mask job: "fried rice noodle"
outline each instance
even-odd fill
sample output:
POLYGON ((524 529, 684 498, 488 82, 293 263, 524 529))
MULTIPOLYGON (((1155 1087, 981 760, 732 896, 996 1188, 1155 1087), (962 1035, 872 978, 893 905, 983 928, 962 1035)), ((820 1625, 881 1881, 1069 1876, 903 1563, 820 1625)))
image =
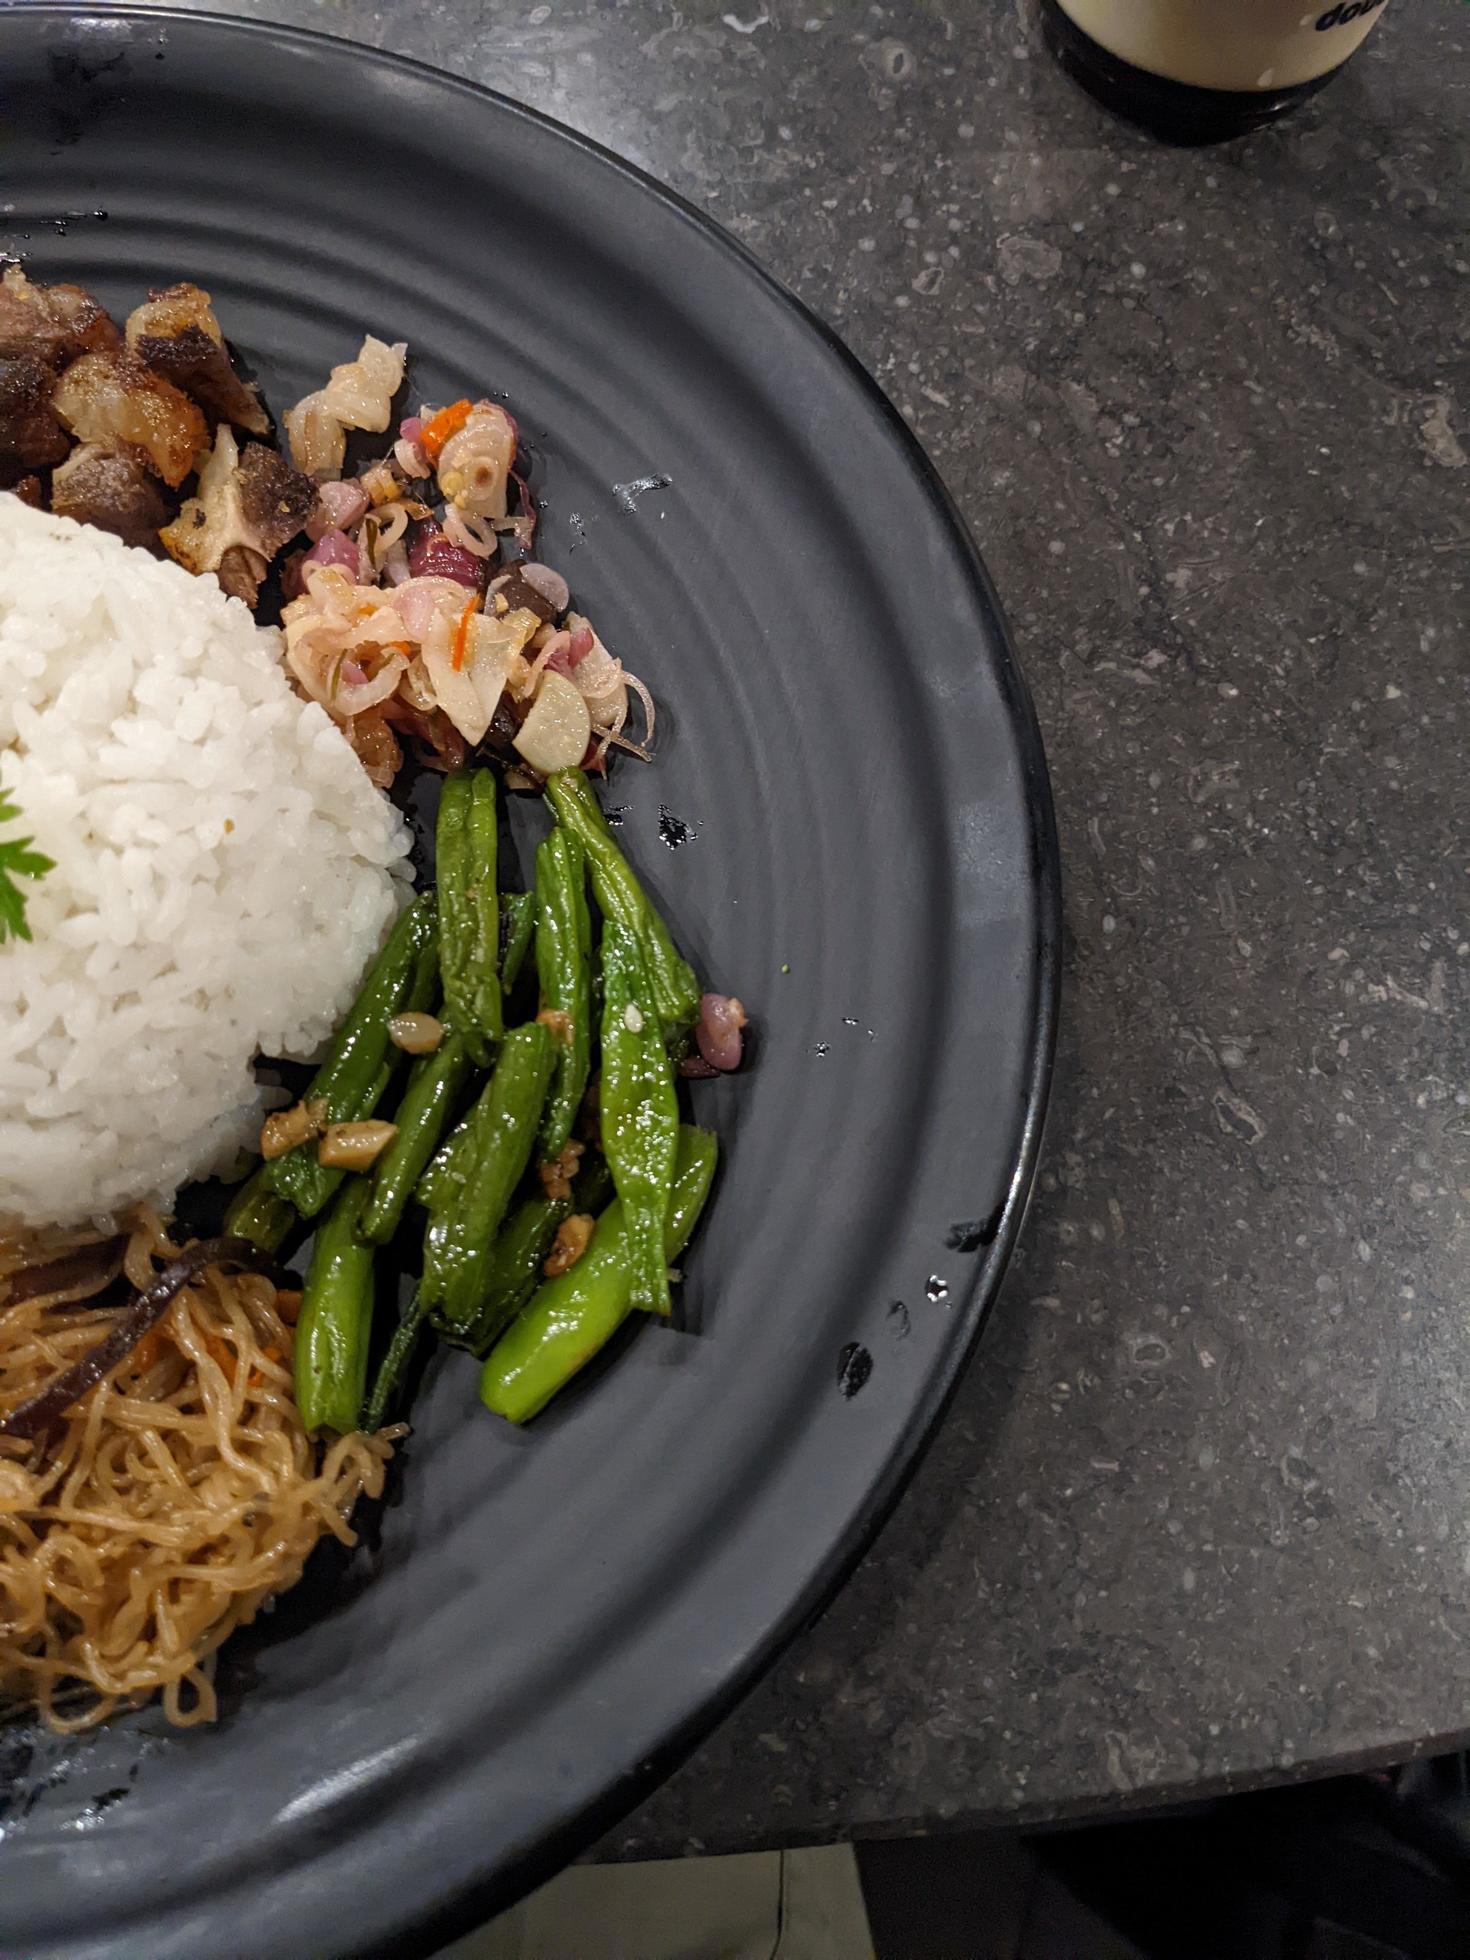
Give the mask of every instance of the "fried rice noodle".
MULTIPOLYGON (((321 1448, 304 1431, 292 1392, 291 1333, 270 1278, 211 1269, 180 1293, 127 1359, 33 1443, 0 1439, 0 1707, 32 1707, 58 1732, 89 1728, 120 1707, 159 1697, 168 1720, 185 1726, 214 1719, 213 1655, 234 1630, 252 1620, 267 1600, 295 1584, 312 1549, 327 1532, 351 1546, 350 1516, 360 1496, 379 1496, 396 1432, 341 1437, 321 1448)), ((22 1277, 59 1250, 0 1239, 0 1412, 15 1408, 95 1346, 115 1323, 118 1307, 72 1297, 76 1286, 19 1297, 22 1277)), ((156 1277, 156 1263, 178 1256, 155 1213, 142 1211, 128 1234, 121 1270, 140 1292, 156 1277)), ((67 1251, 90 1243, 77 1234, 67 1251)))

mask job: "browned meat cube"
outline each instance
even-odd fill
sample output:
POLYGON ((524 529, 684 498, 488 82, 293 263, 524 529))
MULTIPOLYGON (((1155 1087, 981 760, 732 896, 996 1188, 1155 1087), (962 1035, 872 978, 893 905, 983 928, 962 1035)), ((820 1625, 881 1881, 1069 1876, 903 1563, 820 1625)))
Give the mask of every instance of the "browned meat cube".
POLYGON ((104 448, 135 447, 143 452, 153 470, 171 487, 177 487, 195 466, 195 458, 207 447, 208 431, 200 409, 180 391, 130 354, 113 352, 88 354, 73 362, 61 376, 54 399, 56 413, 81 441, 104 448))
POLYGON ((0 485, 9 485, 31 471, 51 468, 65 460, 72 443, 53 411, 52 400, 56 385, 56 373, 35 355, 22 355, 0 362, 0 485))
POLYGON ((107 449, 89 445, 78 448, 53 474, 51 508, 57 513, 114 533, 130 544, 149 546, 157 551, 159 531, 169 520, 170 506, 139 451, 107 449))
POLYGON ((315 502, 316 484, 262 444, 248 443, 240 453, 231 429, 221 424, 211 453, 201 468, 197 494, 188 499, 175 522, 162 533, 162 543, 175 560, 197 574, 214 571, 223 590, 253 606, 269 564, 281 547, 298 534, 315 502))
POLYGON ((259 436, 269 435, 270 421, 255 390, 241 379, 235 371, 208 294, 194 284, 182 283, 154 291, 129 317, 125 327, 127 348, 150 368, 190 396, 203 408, 211 423, 228 422, 259 436))
POLYGON ((0 359, 30 354, 58 368, 84 353, 116 348, 121 340, 116 327, 98 302, 80 287, 68 284, 42 286, 30 281, 20 267, 11 265, 0 278, 0 359))

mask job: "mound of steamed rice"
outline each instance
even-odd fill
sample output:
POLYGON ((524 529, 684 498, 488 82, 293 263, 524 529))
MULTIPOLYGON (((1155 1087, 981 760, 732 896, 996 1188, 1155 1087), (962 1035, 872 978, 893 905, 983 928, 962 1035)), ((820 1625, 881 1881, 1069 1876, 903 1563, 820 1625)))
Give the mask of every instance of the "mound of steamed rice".
POLYGON ((280 663, 279 637, 206 578, 0 493, 0 784, 15 795, 26 832, 56 868, 25 889, 32 940, 0 942, 0 1226, 72 1223, 148 1197, 166 1204, 183 1182, 229 1166, 257 1137, 263 1102, 250 1065, 257 1054, 308 1059, 338 1023, 402 899, 406 832, 323 709, 294 695, 280 663))

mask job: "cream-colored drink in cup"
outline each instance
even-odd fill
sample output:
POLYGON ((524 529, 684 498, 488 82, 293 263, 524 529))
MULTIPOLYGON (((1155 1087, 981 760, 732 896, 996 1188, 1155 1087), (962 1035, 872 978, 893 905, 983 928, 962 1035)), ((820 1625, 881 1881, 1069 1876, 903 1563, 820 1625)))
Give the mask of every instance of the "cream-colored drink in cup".
POLYGON ((1382 14, 1387 0, 1343 0, 1312 6, 1301 0, 1042 0, 1047 42, 1069 73, 1105 104, 1170 140, 1187 143, 1223 140, 1270 122, 1322 86, 1357 49, 1382 14))

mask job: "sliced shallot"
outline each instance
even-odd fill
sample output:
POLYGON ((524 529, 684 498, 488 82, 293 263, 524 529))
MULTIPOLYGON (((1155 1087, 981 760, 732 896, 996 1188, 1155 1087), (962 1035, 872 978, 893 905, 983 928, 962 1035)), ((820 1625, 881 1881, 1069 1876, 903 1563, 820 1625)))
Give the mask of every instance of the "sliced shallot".
POLYGON ((627 686, 639 699, 644 712, 645 725, 641 747, 628 743, 627 747, 634 748, 647 759, 651 751, 656 721, 656 705, 648 688, 638 677, 625 671, 624 676, 627 686))
POLYGON ((446 510, 444 521, 444 536, 452 543, 480 558, 488 558, 498 553, 498 542, 494 529, 482 519, 461 512, 451 505, 446 510))
POLYGON ((430 521, 423 526, 409 549, 408 558, 412 577, 450 578, 469 589, 479 589, 482 577, 482 563, 475 553, 450 539, 436 522, 430 521))
POLYGON ((340 528, 331 527, 321 533, 316 542, 300 561, 302 579, 307 565, 336 566, 346 571, 355 581, 360 567, 359 545, 340 528))
POLYGON ((364 526, 361 536, 375 569, 382 567, 390 550, 404 538, 409 520, 409 514, 403 503, 396 503, 377 510, 364 526))
POLYGON ((543 671, 553 671, 568 675, 569 668, 570 635, 564 629, 549 631, 537 636, 539 644, 528 673, 518 691, 524 695, 533 693, 543 671))
POLYGON ((552 568, 535 561, 527 561, 520 565, 519 572, 522 579, 545 598, 556 616, 563 614, 570 604, 570 591, 566 580, 552 568))
POLYGON ((748 1022, 739 999, 706 992, 701 998, 699 1019, 694 1032, 701 1057, 713 1068, 725 1073, 740 1067, 743 1054, 742 1031, 748 1022))
POLYGON ((394 592, 389 602, 402 624, 406 638, 422 646, 436 620, 442 615, 460 616, 465 603, 465 588, 461 582, 444 576, 422 576, 414 575, 394 592))
POLYGON ((519 650, 536 626, 535 616, 521 611, 497 617, 478 612, 451 625, 447 617, 438 618, 423 645, 422 666, 438 703, 467 742, 476 745, 484 740, 498 706, 513 662, 519 658, 519 650))
POLYGON ((431 467, 420 443, 424 422, 421 416, 403 418, 399 426, 399 436, 393 446, 393 456, 400 469, 411 478, 420 479, 431 475, 431 467))
POLYGON ((378 507, 392 502, 398 497, 401 486, 390 463, 379 459, 362 472, 361 484, 372 505, 378 507))
POLYGON ((317 507, 308 518, 305 528, 308 536, 317 541, 331 528, 346 532, 363 517, 369 506, 369 498, 359 483, 352 481, 329 481, 318 486, 317 507))

